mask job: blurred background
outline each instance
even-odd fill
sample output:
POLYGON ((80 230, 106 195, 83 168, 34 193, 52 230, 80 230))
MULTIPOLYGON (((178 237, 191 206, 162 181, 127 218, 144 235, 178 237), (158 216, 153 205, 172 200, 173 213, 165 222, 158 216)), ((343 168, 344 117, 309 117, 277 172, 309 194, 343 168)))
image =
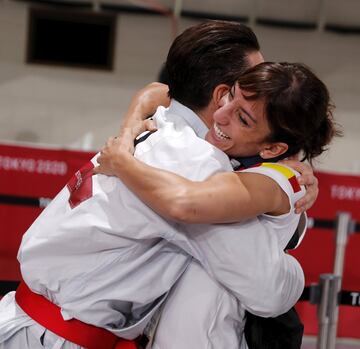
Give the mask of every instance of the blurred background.
POLYGON ((209 18, 234 20, 250 25, 258 37, 265 59, 271 61, 301 62, 310 66, 327 85, 335 105, 335 119, 343 127, 344 137, 336 139, 329 150, 315 164, 320 184, 320 196, 315 206, 309 212, 309 231, 301 246, 294 254, 300 261, 306 274, 306 290, 297 308, 305 324, 304 349, 314 349, 318 331, 315 305, 309 304, 310 284, 318 282, 320 274, 332 272, 337 250, 335 240, 337 223, 336 218, 339 210, 350 212, 352 235, 348 237, 345 257, 342 298, 338 334, 341 339, 336 348, 347 349, 360 347, 360 336, 358 329, 360 322, 360 272, 359 268, 360 232, 360 67, 360 0, 354 0, 86 0, 48 0, 28 1, 0 0, 0 222, 0 296, 16 287, 20 276, 16 255, 22 234, 73 173, 101 147, 109 136, 116 134, 131 97, 138 89, 157 79, 169 47, 174 37, 189 26, 209 18))
MULTIPOLYGON (((190 0, 176 1, 168 0, 156 1, 96 0, 22 1, 0 0, 0 141, 23 141, 97 150, 102 145, 107 137, 116 133, 121 118, 133 93, 146 84, 157 79, 159 71, 175 33, 180 33, 187 27, 206 18, 217 18, 237 20, 251 25, 259 39, 266 60, 303 62, 310 66, 327 84, 337 108, 335 114, 337 120, 343 127, 345 137, 335 140, 329 151, 316 166, 321 169, 351 173, 360 173, 360 158, 358 154, 360 147, 360 125, 358 113, 360 109, 360 2, 356 0, 271 0, 190 0), (109 47, 103 46, 105 56, 107 49, 111 63, 104 67, 85 68, 64 66, 61 62, 51 65, 29 59, 29 50, 44 50, 50 41, 56 41, 56 45, 65 48, 71 29, 86 31, 79 36, 78 48, 91 45, 96 53, 96 35, 101 35, 89 23, 86 29, 64 26, 63 35, 45 38, 39 43, 33 42, 50 29, 42 22, 52 14, 30 13, 29 8, 35 6, 60 12, 68 11, 69 21, 80 21, 70 13, 81 11, 86 16, 106 14, 115 19, 112 28, 107 28, 111 36, 109 47), (177 18, 171 17, 171 10, 176 12, 177 18)), ((65 21, 67 12, 60 17, 65 21)), ((96 16, 91 21, 96 24, 96 16)))

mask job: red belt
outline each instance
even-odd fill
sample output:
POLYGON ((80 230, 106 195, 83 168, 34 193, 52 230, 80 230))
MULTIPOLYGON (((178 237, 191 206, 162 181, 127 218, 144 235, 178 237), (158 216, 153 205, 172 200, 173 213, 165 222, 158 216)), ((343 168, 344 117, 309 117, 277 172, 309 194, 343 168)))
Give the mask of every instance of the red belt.
POLYGON ((25 313, 42 326, 63 338, 81 346, 90 349, 136 349, 137 347, 134 341, 129 341, 120 338, 106 330, 80 321, 76 319, 65 321, 62 316, 59 307, 42 296, 31 291, 25 283, 21 282, 16 292, 15 298, 17 303, 25 313))

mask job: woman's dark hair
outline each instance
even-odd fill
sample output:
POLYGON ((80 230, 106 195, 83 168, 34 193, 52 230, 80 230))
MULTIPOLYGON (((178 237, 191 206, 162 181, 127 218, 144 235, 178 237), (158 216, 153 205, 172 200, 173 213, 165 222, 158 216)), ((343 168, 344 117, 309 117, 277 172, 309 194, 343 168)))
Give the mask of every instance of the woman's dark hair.
POLYGON ((198 110, 207 106, 211 100, 212 94, 216 86, 223 83, 230 85, 234 84, 238 76, 250 67, 246 58, 248 54, 259 50, 259 44, 255 35, 250 28, 242 24, 235 22, 212 20, 191 27, 187 29, 175 39, 169 51, 165 67, 162 72, 169 86, 169 96, 177 100, 191 109, 198 110))
POLYGON ((245 91, 252 93, 247 99, 256 100, 262 98, 265 102, 265 113, 270 127, 271 133, 266 141, 273 142, 285 142, 289 147, 288 156, 303 152, 303 160, 310 160, 322 153, 335 135, 341 135, 334 122, 332 113, 333 109, 328 90, 323 82, 305 65, 297 63, 274 63, 266 62, 251 68, 237 80, 239 85, 245 91))

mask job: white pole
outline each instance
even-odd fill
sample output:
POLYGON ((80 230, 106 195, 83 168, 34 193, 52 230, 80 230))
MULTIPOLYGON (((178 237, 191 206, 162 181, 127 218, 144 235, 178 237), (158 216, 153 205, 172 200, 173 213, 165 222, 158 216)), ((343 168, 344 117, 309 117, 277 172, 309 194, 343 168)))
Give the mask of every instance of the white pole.
POLYGON ((92 5, 93 3, 93 11, 98 12, 100 11, 100 6, 101 8, 100 4, 100 0, 93 0, 92 5))
POLYGON ((329 298, 329 323, 327 345, 328 343, 328 349, 336 349, 336 344, 337 330, 339 311, 338 296, 341 290, 341 286, 343 273, 343 268, 344 264, 346 247, 349 233, 350 232, 351 214, 344 212, 340 212, 337 217, 336 238, 336 251, 334 265, 334 275, 335 279, 332 285, 332 291, 329 298))
POLYGON ((257 0, 250 0, 251 6, 249 20, 249 25, 250 27, 254 27, 256 23, 257 13, 257 0))
POLYGON ((321 291, 319 309, 318 307, 319 331, 317 343, 317 349, 336 349, 336 343, 337 329, 339 310, 339 295, 341 290, 341 286, 346 246, 351 224, 351 217, 349 213, 341 212, 337 215, 336 234, 336 247, 333 274, 324 274, 320 276, 320 289, 321 291))
POLYGON ((327 349, 327 342, 329 322, 328 309, 329 297, 330 281, 333 276, 332 274, 321 274, 320 277, 320 303, 318 309, 318 321, 319 329, 316 349, 327 349))
POLYGON ((182 8, 182 0, 175 0, 174 3, 174 8, 173 12, 175 17, 178 18, 181 16, 182 8))
POLYGON ((342 277, 346 246, 349 232, 350 228, 351 217, 349 213, 345 212, 340 212, 337 217, 336 238, 336 251, 334 264, 334 268, 333 272, 334 274, 342 277))

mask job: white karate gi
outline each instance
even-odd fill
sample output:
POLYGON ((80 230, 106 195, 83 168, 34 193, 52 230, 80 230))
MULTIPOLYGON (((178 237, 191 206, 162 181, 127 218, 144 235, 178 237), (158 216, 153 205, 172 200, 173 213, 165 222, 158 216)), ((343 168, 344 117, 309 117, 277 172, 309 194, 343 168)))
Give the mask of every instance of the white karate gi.
MULTIPOLYGON (((131 339, 140 334, 156 309, 162 303, 170 289, 180 277, 194 256, 213 277, 234 293, 246 308, 260 315, 276 315, 284 312, 293 305, 301 293, 304 281, 302 271, 295 259, 282 253, 276 233, 255 219, 242 224, 190 226, 188 234, 183 226, 166 221, 157 215, 126 188, 118 179, 101 175, 92 176, 92 197, 73 208, 68 204, 69 192, 66 187, 62 190, 28 230, 23 239, 18 256, 24 280, 33 291, 41 294, 60 307, 65 320, 73 318, 104 328, 124 338, 131 339), (247 227, 258 226, 257 233, 246 234, 247 227), (250 254, 248 246, 260 246, 250 254)), ((173 100, 169 109, 159 108, 155 117, 160 130, 137 146, 135 156, 148 164, 173 171, 193 180, 201 180, 219 171, 232 171, 231 166, 226 155, 197 136, 191 126, 197 116, 190 110, 173 100)), ((43 328, 24 315, 14 304, 13 294, 9 294, 0 305, 0 341, 4 348, 18 348, 7 343, 19 341, 25 343, 30 329, 41 336, 44 332, 43 328)), ((45 341, 57 346, 61 340, 49 331, 45 331, 45 341)), ((203 134, 205 125, 197 122, 203 134)), ((65 341, 64 346, 72 344, 65 341)))

